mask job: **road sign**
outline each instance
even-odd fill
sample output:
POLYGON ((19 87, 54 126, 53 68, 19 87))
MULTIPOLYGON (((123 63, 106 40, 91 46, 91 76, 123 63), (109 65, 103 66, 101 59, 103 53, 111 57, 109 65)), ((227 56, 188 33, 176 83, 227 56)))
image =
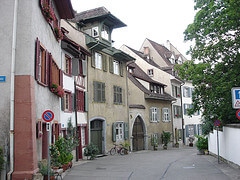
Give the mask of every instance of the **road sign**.
POLYGON ((48 110, 46 111, 42 114, 42 116, 43 120, 47 122, 48 122, 52 121, 54 117, 54 113, 52 111, 48 110))
POLYGON ((239 120, 240 118, 240 108, 238 111, 237 109, 236 116, 239 120))
POLYGON ((231 93, 232 91, 232 105, 233 109, 240 109, 240 87, 236 87, 232 88, 231 93))
POLYGON ((217 119, 217 120, 214 121, 214 125, 218 127, 219 126, 221 125, 221 121, 217 119))

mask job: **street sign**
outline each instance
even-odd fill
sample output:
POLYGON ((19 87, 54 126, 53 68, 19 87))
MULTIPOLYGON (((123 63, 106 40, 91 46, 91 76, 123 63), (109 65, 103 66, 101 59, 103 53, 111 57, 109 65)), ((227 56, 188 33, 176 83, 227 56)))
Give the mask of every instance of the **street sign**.
POLYGON ((236 116, 239 120, 240 118, 240 108, 238 111, 237 109, 236 116))
POLYGON ((214 125, 217 127, 221 125, 221 121, 217 119, 217 120, 214 121, 214 125))
POLYGON ((0 76, 0 82, 6 82, 6 76, 0 76))
POLYGON ((236 87, 232 88, 231 93, 232 91, 232 108, 235 109, 240 109, 240 87, 236 87))
POLYGON ((52 111, 48 110, 46 111, 42 114, 42 116, 43 120, 47 122, 48 122, 52 121, 54 117, 54 113, 52 111))

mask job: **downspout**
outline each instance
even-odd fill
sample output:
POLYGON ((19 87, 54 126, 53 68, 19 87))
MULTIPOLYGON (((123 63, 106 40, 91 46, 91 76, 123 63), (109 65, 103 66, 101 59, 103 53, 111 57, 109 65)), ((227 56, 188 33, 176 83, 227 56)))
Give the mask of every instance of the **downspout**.
POLYGON ((182 86, 186 83, 182 83, 180 86, 181 98, 181 108, 182 114, 181 112, 182 118, 182 138, 184 146, 185 144, 185 138, 184 125, 183 111, 183 105, 182 107, 183 103, 183 98, 182 100, 183 95, 182 90, 182 86))
POLYGON ((174 137, 174 113, 173 104, 177 102, 178 101, 172 101, 171 104, 171 110, 172 114, 171 118, 172 122, 172 133, 173 137, 172 135, 173 140, 172 143, 172 147, 174 147, 174 142, 175 138, 174 138, 176 135, 176 133, 174 137))
POLYGON ((15 81, 15 71, 16 53, 16 49, 17 31, 17 20, 18 4, 18 0, 15 0, 14 3, 14 7, 13 26, 12 41, 11 66, 11 72, 10 79, 11 77, 10 95, 10 170, 7 175, 7 179, 10 180, 11 178, 11 176, 14 170, 14 101, 15 85, 14 87, 15 81))
MULTIPOLYGON (((74 78, 74 91, 75 95, 74 99, 75 103, 74 101, 75 107, 74 106, 75 112, 75 122, 76 126, 75 124, 76 128, 76 131, 78 134, 79 137, 79 134, 77 122, 78 122, 77 119, 77 109, 76 94, 76 83, 74 78)), ((80 142, 78 147, 77 145, 76 148, 76 163, 78 161, 79 157, 79 150, 80 142)))

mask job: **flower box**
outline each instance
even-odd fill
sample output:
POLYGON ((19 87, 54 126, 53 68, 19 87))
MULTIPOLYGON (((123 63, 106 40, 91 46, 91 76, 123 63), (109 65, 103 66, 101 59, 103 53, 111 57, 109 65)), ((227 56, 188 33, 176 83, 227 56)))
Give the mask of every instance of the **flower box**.
POLYGON ((52 83, 52 85, 50 89, 52 93, 53 93, 62 98, 64 96, 64 92, 63 88, 59 85, 55 83, 52 83))

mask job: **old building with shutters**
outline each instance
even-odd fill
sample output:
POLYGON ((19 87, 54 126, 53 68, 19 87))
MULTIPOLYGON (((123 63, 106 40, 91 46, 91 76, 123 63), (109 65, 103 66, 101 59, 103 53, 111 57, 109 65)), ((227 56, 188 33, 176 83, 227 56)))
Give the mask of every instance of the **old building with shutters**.
POLYGON ((89 52, 90 50, 92 56, 88 58, 88 92, 89 90, 88 99, 88 113, 89 143, 95 144, 99 149, 101 154, 105 153, 110 150, 114 143, 123 143, 127 140, 129 140, 128 107, 127 103, 127 78, 126 63, 129 61, 134 59, 120 50, 113 47, 111 35, 114 29, 126 26, 125 24, 113 15, 104 7, 98 8, 82 12, 77 14, 73 22, 76 23, 76 28, 86 33, 85 41, 89 52))

